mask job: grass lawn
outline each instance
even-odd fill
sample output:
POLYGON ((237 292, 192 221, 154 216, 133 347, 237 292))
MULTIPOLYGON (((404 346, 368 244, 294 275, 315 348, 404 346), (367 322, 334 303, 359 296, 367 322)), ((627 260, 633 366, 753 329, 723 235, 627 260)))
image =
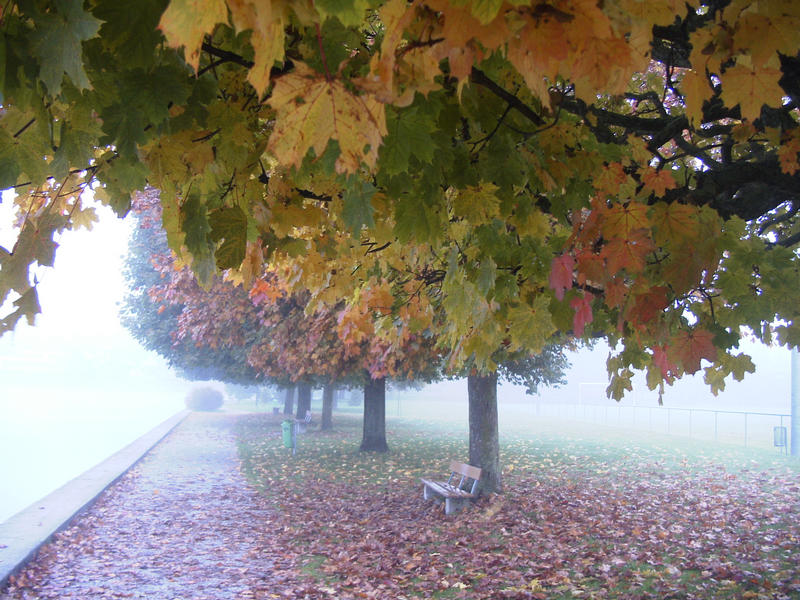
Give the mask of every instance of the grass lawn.
POLYGON ((467 460, 467 430, 460 416, 452 423, 390 418, 387 424, 389 454, 359 453, 360 418, 336 414, 334 433, 308 432, 300 435, 296 457, 282 445, 279 415, 252 414, 240 421, 240 450, 245 471, 256 486, 273 499, 278 515, 274 533, 313 593, 340 598, 798 598, 800 590, 800 463, 777 454, 652 434, 641 434, 545 419, 501 421, 501 447, 505 493, 484 498, 455 516, 445 516, 439 503, 423 500, 420 476, 443 475, 450 459, 467 460))

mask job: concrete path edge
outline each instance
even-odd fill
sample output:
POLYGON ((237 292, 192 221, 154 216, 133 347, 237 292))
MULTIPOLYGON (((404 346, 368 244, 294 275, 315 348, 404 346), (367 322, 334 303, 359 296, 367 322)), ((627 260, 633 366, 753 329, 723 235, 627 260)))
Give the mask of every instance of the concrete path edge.
POLYGON ((170 418, 97 465, 0 524, 0 591, 4 588, 9 578, 23 567, 54 534, 68 526, 73 520, 93 504, 96 499, 137 463, 187 417, 190 411, 183 410, 170 418))

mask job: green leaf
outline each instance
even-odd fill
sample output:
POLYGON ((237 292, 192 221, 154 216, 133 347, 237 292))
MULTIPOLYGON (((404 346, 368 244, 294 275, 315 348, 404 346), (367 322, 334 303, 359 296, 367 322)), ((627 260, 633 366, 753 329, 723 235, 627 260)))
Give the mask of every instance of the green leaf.
POLYGON ((35 315, 42 313, 38 299, 38 294, 35 287, 30 287, 12 304, 18 308, 5 317, 0 322, 0 335, 14 329, 18 321, 23 317, 27 319, 29 326, 34 324, 35 315))
POLYGON ((492 21, 496 17, 499 10, 503 3, 503 0, 455 0, 454 5, 461 5, 470 4, 470 10, 475 18, 485 25, 492 21))
POLYGON ((215 252, 216 265, 220 269, 236 268, 240 266, 245 257, 248 219, 244 212, 238 207, 224 207, 211 212, 208 217, 210 228, 209 238, 216 243, 222 242, 215 252))
POLYGON ((4 103, 4 95, 6 76, 6 37, 4 33, 0 33, 0 104, 4 103))
POLYGON ((435 115, 424 111, 415 105, 405 110, 397 110, 387 107, 387 127, 388 133, 380 150, 379 160, 382 170, 388 175, 396 175, 408 171, 410 157, 414 156, 423 163, 432 163, 434 156, 435 146, 431 140, 431 135, 436 130, 435 115))
POLYGON ((497 266, 494 261, 489 257, 481 259, 480 267, 478 271, 476 283, 478 291, 485 296, 491 297, 490 293, 495 286, 495 281, 497 277, 497 266))
POLYGON ((155 48, 162 40, 162 35, 156 28, 169 0, 137 0, 133 2, 122 2, 118 0, 99 0, 93 10, 94 14, 103 21, 99 33, 105 47, 123 57, 127 65, 134 67, 148 67, 156 57, 155 48))
POLYGON ((363 25, 366 10, 369 8, 369 0, 315 0, 314 5, 324 20, 330 17, 338 19, 343 25, 348 26, 357 27, 363 25))
POLYGON ((146 167, 138 161, 117 157, 110 153, 102 161, 107 163, 107 167, 101 170, 98 175, 98 179, 105 185, 109 200, 109 204, 118 216, 124 216, 130 209, 132 191, 143 189, 147 182, 146 176, 147 174, 146 167))
POLYGON ((343 204, 342 217, 348 229, 357 238, 363 226, 372 227, 375 225, 373 217, 374 210, 371 201, 375 193, 376 189, 372 183, 360 181, 356 178, 350 178, 343 194, 343 204))
POLYGON ((211 230, 205 206, 197 194, 190 194, 188 198, 181 207, 181 228, 185 235, 185 244, 189 251, 194 255, 201 255, 209 252, 209 245, 208 240, 211 230))
POLYGON ((625 391, 632 391, 632 382, 633 372, 629 369, 625 368, 619 373, 614 374, 611 379, 610 383, 606 390, 606 397, 619 401, 624 397, 625 391))
POLYGON ((395 226, 394 230, 400 243, 407 243, 411 241, 426 243, 427 242, 434 243, 440 236, 441 218, 439 213, 435 207, 429 205, 417 195, 407 195, 398 200, 395 205, 395 226))
POLYGON ((34 54, 40 61, 40 76, 51 96, 57 96, 60 91, 64 74, 68 75, 75 86, 81 89, 89 88, 90 83, 84 70, 82 56, 82 42, 96 36, 102 22, 84 10, 82 0, 56 0, 57 11, 38 16, 35 22, 36 30, 32 36, 32 49, 34 54))
POLYGON ((20 253, 16 252, 12 253, 8 252, 5 248, 0 247, 0 305, 3 304, 11 291, 15 291, 21 294, 30 286, 28 273, 29 261, 22 258, 20 253))

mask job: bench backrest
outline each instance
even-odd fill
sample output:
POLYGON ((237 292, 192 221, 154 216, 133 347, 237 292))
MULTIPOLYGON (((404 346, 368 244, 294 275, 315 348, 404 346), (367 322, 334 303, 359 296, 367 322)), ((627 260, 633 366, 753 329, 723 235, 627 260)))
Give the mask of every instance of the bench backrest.
POLYGON ((455 461, 451 461, 450 466, 451 474, 448 482, 475 495, 478 483, 481 473, 481 469, 473 466, 455 461), (473 480, 470 486, 469 480, 473 480))

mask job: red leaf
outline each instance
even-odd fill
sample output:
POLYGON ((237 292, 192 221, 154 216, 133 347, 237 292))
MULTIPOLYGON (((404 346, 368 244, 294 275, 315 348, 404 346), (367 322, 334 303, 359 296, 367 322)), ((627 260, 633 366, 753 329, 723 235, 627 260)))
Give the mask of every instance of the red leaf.
POLYGON ((585 329, 585 325, 593 322, 593 314, 591 306, 591 302, 593 298, 592 294, 587 292, 582 296, 572 299, 569 305, 576 311, 573 322, 573 331, 576 336, 582 336, 585 329))
POLYGON ((574 261, 573 256, 565 254, 554 258, 552 262, 551 271, 549 279, 549 285, 555 291, 555 295, 558 300, 563 300, 564 296, 566 290, 572 288, 574 261))
POLYGON ((676 373, 677 369, 676 365, 670 361, 667 354, 668 350, 668 345, 662 346, 657 346, 653 347, 653 364, 661 370, 662 376, 669 377, 676 373))

